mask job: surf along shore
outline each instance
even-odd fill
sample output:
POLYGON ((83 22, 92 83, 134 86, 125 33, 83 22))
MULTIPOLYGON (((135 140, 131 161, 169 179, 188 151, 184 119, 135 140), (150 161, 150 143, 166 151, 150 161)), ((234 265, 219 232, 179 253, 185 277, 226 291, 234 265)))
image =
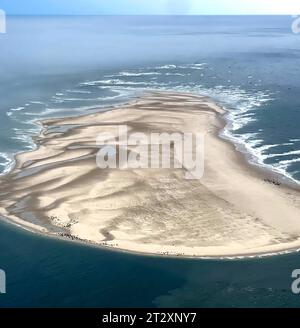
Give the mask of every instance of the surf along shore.
POLYGON ((268 176, 249 165, 242 154, 236 151, 233 145, 217 136, 224 125, 223 110, 205 97, 169 92, 150 92, 132 102, 112 109, 83 116, 44 120, 41 135, 34 140, 38 146, 37 150, 18 154, 14 170, 0 179, 0 214, 16 224, 28 229, 53 236, 131 252, 172 256, 205 257, 250 256, 256 254, 267 254, 300 248, 300 191, 275 182, 268 176), (141 132, 147 135, 153 132, 166 133, 205 133, 205 175, 199 180, 186 180, 184 169, 100 169, 96 164, 96 156, 100 146, 96 142, 97 135, 104 132, 115 133, 119 125, 127 125, 130 132, 141 132))

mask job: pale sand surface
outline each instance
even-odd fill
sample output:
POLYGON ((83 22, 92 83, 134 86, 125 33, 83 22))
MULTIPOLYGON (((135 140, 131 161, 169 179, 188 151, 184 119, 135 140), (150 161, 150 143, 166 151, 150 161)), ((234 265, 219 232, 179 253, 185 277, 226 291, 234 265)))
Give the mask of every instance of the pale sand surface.
POLYGON ((223 110, 206 98, 183 94, 169 93, 150 93, 133 102, 108 111, 77 117, 43 121, 43 133, 36 141, 40 147, 36 150, 18 155, 15 170, 0 180, 0 214, 26 228, 53 235, 134 252, 181 256, 216 257, 260 254, 300 248, 300 192, 283 185, 278 186, 266 181, 265 176, 248 165, 241 154, 236 151, 232 145, 217 136, 224 122, 220 119, 223 110), (96 136, 104 131, 116 134, 118 125, 128 125, 130 132, 142 132, 148 135, 152 132, 201 132, 205 134, 205 173, 201 180, 185 180, 185 169, 131 169, 127 170, 99 169, 96 165, 96 154, 100 147, 96 145, 96 136))

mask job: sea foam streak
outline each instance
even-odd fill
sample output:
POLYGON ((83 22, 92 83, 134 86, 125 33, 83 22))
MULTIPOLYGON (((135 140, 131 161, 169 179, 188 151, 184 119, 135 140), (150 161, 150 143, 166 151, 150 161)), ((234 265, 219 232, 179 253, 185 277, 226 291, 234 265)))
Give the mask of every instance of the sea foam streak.
POLYGON ((9 173, 13 167, 15 163, 13 156, 7 153, 0 152, 0 165, 1 169, 0 176, 9 173))

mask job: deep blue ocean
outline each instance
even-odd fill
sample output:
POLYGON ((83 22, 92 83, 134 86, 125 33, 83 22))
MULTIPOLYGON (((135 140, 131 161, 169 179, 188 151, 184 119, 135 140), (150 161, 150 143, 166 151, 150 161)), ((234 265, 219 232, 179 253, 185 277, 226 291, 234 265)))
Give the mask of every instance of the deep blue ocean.
MULTIPOLYGON (((110 16, 66 17, 7 17, 7 34, 0 34, 0 172, 5 175, 13 166, 14 154, 34 148, 31 137, 39 133, 39 127, 35 122, 44 118, 83 114, 128 101, 146 90, 173 90, 209 96, 227 110, 227 125, 221 136, 233 141, 239 150, 245 153, 250 162, 275 172, 282 179, 296 184, 300 184, 300 34, 293 34, 291 27, 294 18, 287 16, 154 16, 116 17, 110 16)), ((293 295, 290 288, 292 271, 300 266, 300 255, 294 254, 239 260, 191 260, 158 258, 107 251, 38 236, 1 222, 0 227, 0 269, 5 269, 7 276, 7 295, 0 295, 0 306, 129 306, 209 306, 300 306, 300 295, 293 295)))

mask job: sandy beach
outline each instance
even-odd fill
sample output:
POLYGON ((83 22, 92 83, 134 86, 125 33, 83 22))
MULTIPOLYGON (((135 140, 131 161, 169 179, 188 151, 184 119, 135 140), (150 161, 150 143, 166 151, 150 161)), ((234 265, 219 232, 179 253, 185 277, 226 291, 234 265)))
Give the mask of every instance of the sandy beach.
POLYGON ((17 155, 15 169, 0 180, 0 214, 24 228, 50 235, 122 250, 143 253, 176 256, 210 257, 241 256, 271 253, 300 248, 300 191, 279 183, 247 163, 243 155, 235 150, 234 146, 217 136, 225 123, 222 118, 223 110, 205 97, 175 93, 152 92, 132 102, 107 111, 82 116, 42 121, 43 131, 35 141, 39 147, 35 150, 17 155), (204 176, 199 180, 185 180, 185 169, 100 169, 96 164, 96 156, 100 146, 96 142, 97 135, 104 132, 115 134, 119 125, 128 125, 130 133, 141 132, 147 135, 153 132, 166 133, 204 133, 205 139, 204 176))

